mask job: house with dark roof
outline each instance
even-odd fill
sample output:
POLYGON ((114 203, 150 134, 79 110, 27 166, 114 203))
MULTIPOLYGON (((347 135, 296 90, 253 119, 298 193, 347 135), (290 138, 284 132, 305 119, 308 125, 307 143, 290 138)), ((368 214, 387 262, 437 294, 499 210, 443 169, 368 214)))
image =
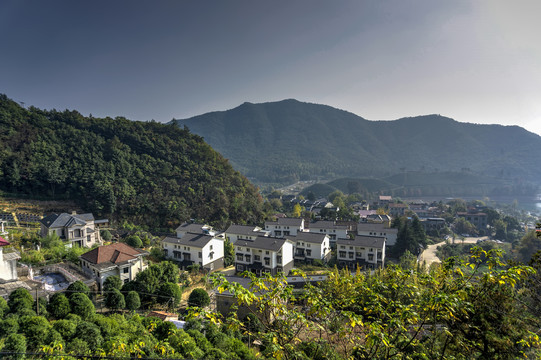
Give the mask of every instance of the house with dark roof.
POLYGON ((83 272, 95 279, 101 290, 105 280, 110 276, 117 275, 124 283, 134 280, 137 273, 146 269, 147 265, 143 258, 148 255, 148 252, 134 248, 124 243, 114 243, 112 244, 98 247, 83 254, 79 257, 83 272))
POLYGON ((229 226, 229 227, 225 232, 225 236, 233 245, 238 239, 247 240, 253 240, 259 236, 269 236, 270 231, 266 231, 257 226, 253 225, 236 225, 234 224, 229 226))
POLYGON ((101 243, 101 238, 98 230, 96 229, 94 216, 91 213, 81 214, 74 212, 71 214, 64 213, 58 214, 52 214, 41 219, 41 226, 40 235, 45 238, 47 235, 56 234, 61 239, 70 242, 70 245, 75 245, 85 247, 91 247, 97 243, 101 243))
POLYGON ((331 256, 330 238, 327 234, 304 232, 300 232, 295 236, 286 236, 285 238, 294 242, 294 260, 300 262, 307 262, 311 263, 315 260, 320 260, 327 263, 331 256))
POLYGON ((10 281, 18 279, 17 268, 17 262, 20 258, 20 254, 13 249, 9 247, 10 243, 6 240, 0 236, 0 280, 10 281), (8 251, 5 250, 8 249, 8 251))
POLYGON ((398 229, 389 227, 387 222, 383 223, 371 222, 361 222, 357 224, 357 235, 366 236, 382 236, 386 238, 386 245, 391 246, 395 244, 397 239, 398 229))
POLYGON ((299 232, 304 232, 304 218, 277 218, 277 221, 265 221, 265 230, 270 232, 270 236, 277 237, 283 237, 291 235, 295 236, 299 232))
POLYGON ((235 267, 237 272, 250 271, 259 276, 263 273, 269 273, 273 275, 280 273, 288 274, 293 267, 293 260, 294 242, 288 239, 260 236, 252 240, 237 240, 234 245, 235 251, 235 267))
POLYGON ((358 267, 362 269, 368 269, 381 268, 384 266, 385 254, 385 237, 356 235, 353 239, 337 239, 337 261, 340 267, 347 267, 352 270, 358 267))
POLYGON ((348 225, 337 225, 335 221, 327 221, 321 220, 309 224, 309 232, 314 233, 327 234, 332 244, 334 244, 337 239, 341 239, 347 238, 347 233, 348 225))
POLYGON ((194 223, 184 223, 175 229, 178 238, 181 238, 184 234, 189 233, 200 234, 204 234, 214 236, 218 233, 212 226, 206 224, 194 223))
POLYGON ((168 259, 172 260, 177 263, 180 267, 184 269, 191 265, 199 264, 202 268, 210 271, 223 268, 224 264, 224 238, 202 233, 177 233, 181 237, 167 237, 162 240, 162 245, 164 256, 168 259))

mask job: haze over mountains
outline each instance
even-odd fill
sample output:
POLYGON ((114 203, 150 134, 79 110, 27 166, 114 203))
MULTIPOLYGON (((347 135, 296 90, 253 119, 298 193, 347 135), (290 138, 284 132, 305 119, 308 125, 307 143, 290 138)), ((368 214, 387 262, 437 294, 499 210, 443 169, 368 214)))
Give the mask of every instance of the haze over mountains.
POLYGON ((328 106, 301 102, 291 99, 281 101, 257 104, 245 103, 231 110, 207 113, 187 119, 173 121, 180 126, 186 126, 194 133, 202 136, 216 150, 231 161, 234 167, 258 183, 286 183, 301 179, 352 177, 382 177, 410 171, 435 172, 466 172, 493 178, 509 180, 518 179, 538 183, 541 176, 541 137, 517 126, 486 125, 462 123, 440 115, 431 115, 403 118, 392 121, 370 121, 351 113, 328 106))

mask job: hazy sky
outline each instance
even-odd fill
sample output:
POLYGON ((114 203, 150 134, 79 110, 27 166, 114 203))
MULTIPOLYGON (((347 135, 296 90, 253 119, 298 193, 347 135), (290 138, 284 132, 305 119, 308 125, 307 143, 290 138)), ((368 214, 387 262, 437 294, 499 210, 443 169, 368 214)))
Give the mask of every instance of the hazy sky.
POLYGON ((476 0, 472 1, 383 1, 275 0, 111 1, 1 0, 0 8, 0 92, 19 102, 45 109, 74 109, 97 117, 124 116, 130 119, 167 121, 235 107, 244 102, 266 102, 290 98, 333 106, 372 120, 388 120, 408 116, 436 113, 464 122, 518 125, 541 135, 541 1, 476 0))

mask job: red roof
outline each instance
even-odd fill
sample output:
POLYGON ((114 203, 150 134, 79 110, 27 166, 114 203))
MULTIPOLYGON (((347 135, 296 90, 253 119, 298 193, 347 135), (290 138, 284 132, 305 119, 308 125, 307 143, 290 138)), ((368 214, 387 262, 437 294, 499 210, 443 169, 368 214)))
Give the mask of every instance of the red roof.
POLYGON ((131 260, 136 259, 137 255, 145 254, 143 252, 123 243, 115 243, 113 244, 99 247, 88 252, 82 255, 80 257, 94 264, 100 264, 109 262, 115 264, 119 264, 131 260))
POLYGON ((0 247, 2 246, 6 246, 11 244, 10 243, 1 237, 0 238, 0 247))

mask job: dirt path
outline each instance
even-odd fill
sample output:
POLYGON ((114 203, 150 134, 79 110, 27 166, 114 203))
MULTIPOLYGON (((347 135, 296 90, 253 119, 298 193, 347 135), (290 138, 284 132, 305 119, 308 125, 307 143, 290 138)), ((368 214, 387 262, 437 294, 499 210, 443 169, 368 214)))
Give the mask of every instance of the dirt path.
MULTIPOLYGON (((428 246, 426 250, 424 250, 420 257, 420 261, 426 261, 426 265, 429 266, 434 262, 441 262, 439 258, 436 255, 436 251, 438 246, 445 244, 445 241, 439 243, 428 246)), ((454 243, 475 243, 482 238, 484 240, 489 238, 485 236, 486 237, 468 237, 463 240, 456 238, 454 243)))

